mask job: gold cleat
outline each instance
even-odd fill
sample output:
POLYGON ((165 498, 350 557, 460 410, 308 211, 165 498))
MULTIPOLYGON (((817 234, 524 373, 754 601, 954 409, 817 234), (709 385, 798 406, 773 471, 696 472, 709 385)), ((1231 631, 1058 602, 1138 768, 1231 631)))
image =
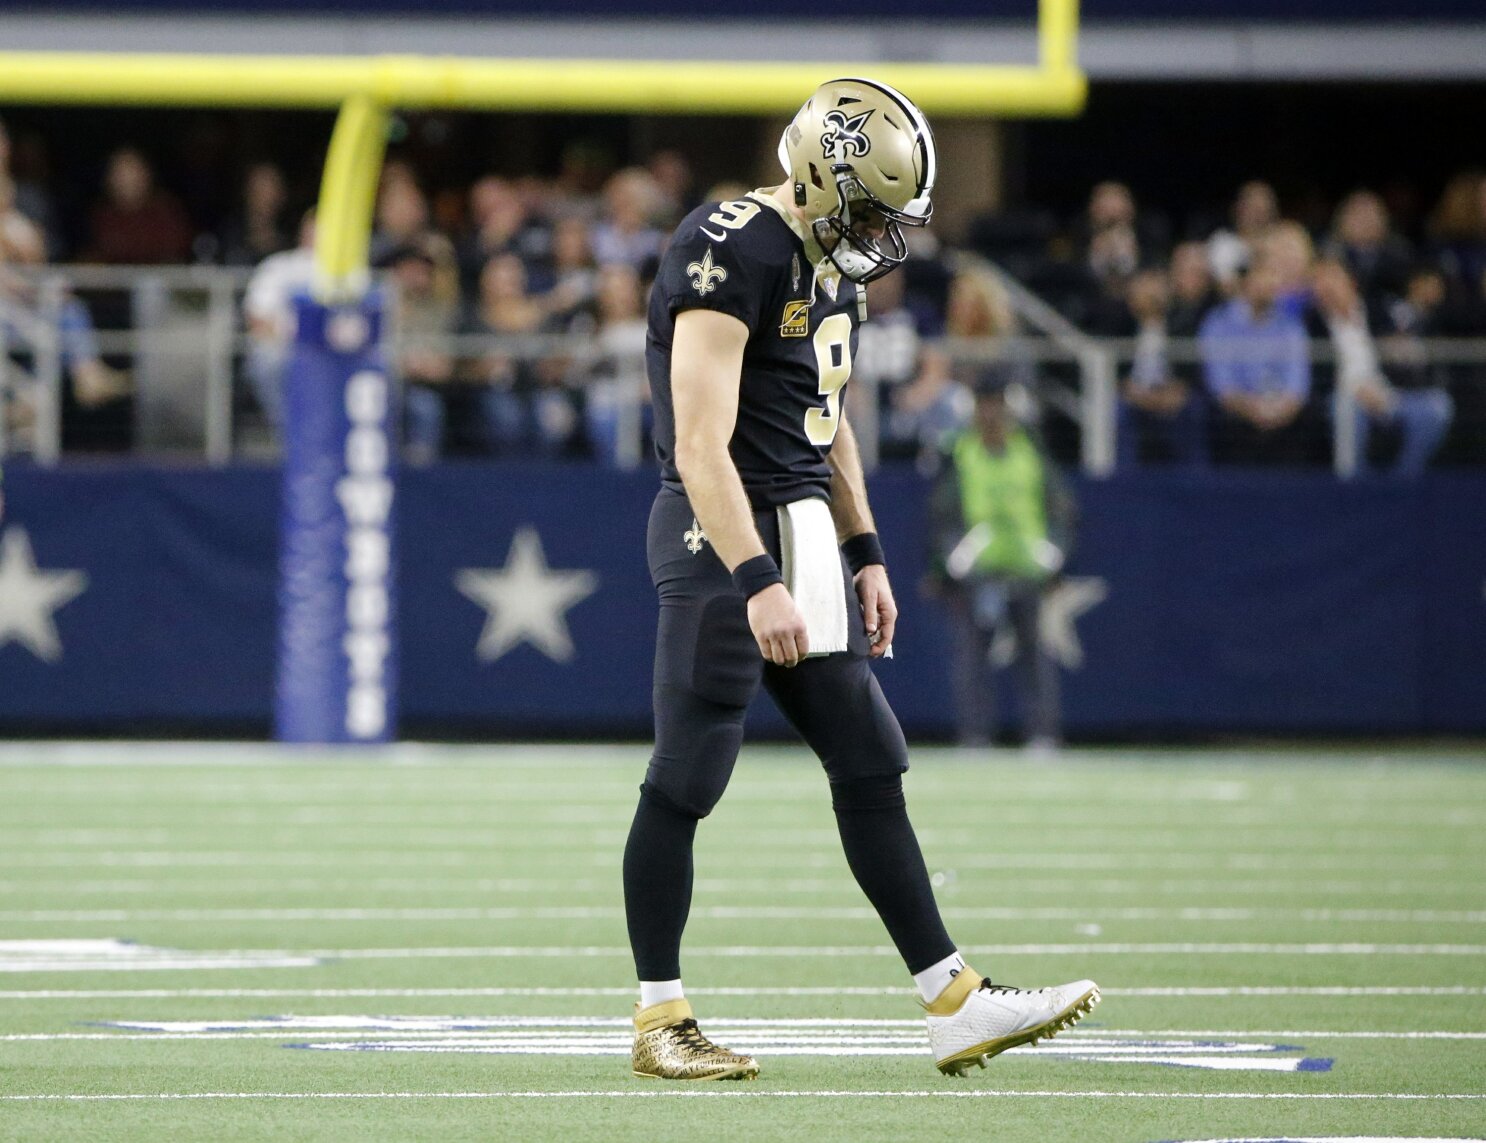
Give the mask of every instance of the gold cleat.
POLYGON ((753 1058, 731 1052, 712 1043, 700 1032, 689 1003, 683 999, 656 1004, 642 1011, 637 1003, 634 1020, 636 1032, 632 1054, 633 1073, 636 1077, 690 1081, 715 1080, 755 1080, 758 1074, 758 1064, 753 1058))

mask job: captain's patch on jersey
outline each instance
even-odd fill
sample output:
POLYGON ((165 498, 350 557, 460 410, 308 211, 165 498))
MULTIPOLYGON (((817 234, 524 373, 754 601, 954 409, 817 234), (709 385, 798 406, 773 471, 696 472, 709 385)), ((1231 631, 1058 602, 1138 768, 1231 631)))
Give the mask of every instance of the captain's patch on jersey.
POLYGON ((803 300, 793 300, 785 302, 780 328, 780 337, 805 337, 808 332, 809 312, 810 302, 803 300))
POLYGON ((720 266, 714 265, 712 248, 709 246, 702 259, 689 264, 686 269, 687 274, 691 277, 693 285, 699 295, 704 296, 717 288, 728 276, 727 270, 720 266))

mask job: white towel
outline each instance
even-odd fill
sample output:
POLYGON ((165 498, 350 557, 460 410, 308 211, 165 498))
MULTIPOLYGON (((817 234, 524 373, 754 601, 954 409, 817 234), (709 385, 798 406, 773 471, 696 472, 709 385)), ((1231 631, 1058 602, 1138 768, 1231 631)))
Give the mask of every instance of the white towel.
POLYGON ((848 619, 841 557, 834 524, 827 502, 818 497, 786 504, 778 509, 783 564, 782 573, 786 586, 805 620, 811 657, 847 651, 848 647, 848 619))

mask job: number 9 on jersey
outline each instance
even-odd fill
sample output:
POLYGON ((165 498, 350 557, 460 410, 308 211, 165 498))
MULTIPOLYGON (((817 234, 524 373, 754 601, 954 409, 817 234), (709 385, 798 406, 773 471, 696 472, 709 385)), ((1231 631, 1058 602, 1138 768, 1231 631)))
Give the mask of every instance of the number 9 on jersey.
POLYGON ((825 408, 807 410, 804 425, 807 437, 816 447, 830 447, 840 426, 841 391, 850 377, 852 364, 850 346, 851 322, 849 314, 838 313, 825 318, 818 327, 813 339, 818 371, 818 392, 827 399, 825 408))

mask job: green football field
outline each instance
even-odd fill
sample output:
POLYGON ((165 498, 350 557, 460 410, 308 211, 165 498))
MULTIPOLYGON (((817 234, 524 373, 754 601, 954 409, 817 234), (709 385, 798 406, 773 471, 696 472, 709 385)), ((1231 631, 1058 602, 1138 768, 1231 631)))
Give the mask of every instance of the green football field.
POLYGON ((918 750, 908 784, 911 808, 951 931, 978 970, 1030 987, 1093 976, 1105 1001, 1078 1029, 1037 1047, 1012 1050, 963 1081, 941 1077, 930 1063, 911 983, 844 867, 822 775, 802 748, 747 749, 723 805, 702 827, 684 977, 706 1032, 761 1059, 757 1084, 670 1086, 631 1078, 627 1058, 633 986, 619 888, 620 853, 647 753, 645 746, 405 747, 373 756, 216 744, 11 744, 0 747, 0 1139, 1034 1140, 1176 1140, 1329 1136, 1486 1137, 1486 767, 1478 750, 1077 751, 1040 766, 1015 755, 918 750))

